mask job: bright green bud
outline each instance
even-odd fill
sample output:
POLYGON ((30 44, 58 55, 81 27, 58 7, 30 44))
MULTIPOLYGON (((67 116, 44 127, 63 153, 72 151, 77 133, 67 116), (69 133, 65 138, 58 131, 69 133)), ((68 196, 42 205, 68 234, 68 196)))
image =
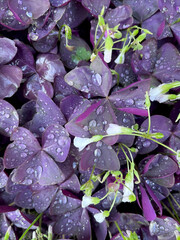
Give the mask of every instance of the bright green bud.
POLYGON ((146 37, 146 33, 143 33, 137 37, 136 41, 138 42, 142 42, 146 37))
POLYGON ((98 25, 101 26, 105 26, 105 22, 103 17, 101 15, 99 16, 98 17, 98 25))
POLYGON ((119 31, 118 31, 114 33, 114 37, 117 39, 120 39, 122 37, 122 33, 119 31))
POLYGON ((122 175, 121 171, 114 171, 112 170, 111 172, 112 176, 117 177, 117 176, 121 176, 122 175))
POLYGON ((131 193, 133 194, 129 195, 129 202, 133 202, 136 201, 136 197, 135 194, 131 193))
POLYGON ((149 109, 151 105, 151 102, 150 101, 148 92, 146 92, 145 98, 146 96, 145 101, 145 105, 147 109, 149 109))
POLYGON ((151 138, 153 138, 160 139, 164 137, 164 135, 162 133, 158 132, 159 133, 154 133, 150 134, 151 138))
POLYGON ((108 177, 110 175, 110 171, 107 171, 103 177, 102 181, 101 182, 101 183, 105 182, 105 181, 108 177))
POLYGON ((130 150, 132 152, 137 153, 138 149, 137 151, 137 148, 131 147, 130 150))
POLYGON ((140 30, 136 29, 130 34, 134 37, 140 32, 138 31, 140 30))
POLYGON ((109 217, 110 214, 109 211, 106 210, 104 211, 103 212, 104 217, 109 217))
POLYGON ((101 11, 100 16, 103 16, 105 11, 105 6, 103 6, 101 11))
POLYGON ((139 43, 137 44, 132 46, 132 47, 134 51, 138 50, 142 50, 143 48, 143 46, 139 43))
POLYGON ((142 30, 147 34, 152 34, 150 35, 154 34, 148 30, 143 28, 142 30))
POLYGON ((94 205, 99 204, 101 200, 97 197, 92 197, 92 202, 94 205))

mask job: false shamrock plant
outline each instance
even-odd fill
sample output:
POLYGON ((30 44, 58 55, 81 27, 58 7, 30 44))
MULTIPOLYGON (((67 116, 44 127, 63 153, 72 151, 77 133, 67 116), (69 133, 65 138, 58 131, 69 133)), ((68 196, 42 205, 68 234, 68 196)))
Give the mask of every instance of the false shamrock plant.
MULTIPOLYGON (((137 149, 130 148, 124 144, 119 143, 119 147, 123 152, 126 158, 127 162, 127 173, 124 180, 122 171, 108 171, 95 176, 93 173, 96 165, 93 166, 92 172, 88 181, 84 184, 80 188, 84 193, 82 205, 86 207, 92 204, 97 205, 108 196, 111 192, 115 193, 113 202, 109 210, 105 210, 95 215, 95 219, 99 222, 103 222, 106 217, 109 217, 110 213, 114 206, 120 185, 123 185, 123 193, 122 202, 132 202, 136 200, 136 196, 133 192, 134 188, 134 175, 138 181, 136 181, 136 185, 140 183, 140 178, 139 174, 136 170, 132 154, 137 149), (99 181, 101 183, 105 182, 109 175, 111 175, 116 179, 110 186, 106 195, 101 198, 93 197, 91 196, 94 188, 93 182, 99 181), (130 159, 124 150, 124 146, 128 150, 130 157, 130 159), (105 174, 102 178, 103 173, 105 174)), ((174 154, 179 162, 179 150, 176 151, 163 143, 169 136, 170 134, 158 132, 152 132, 151 128, 153 123, 153 128, 156 128, 156 118, 151 118, 150 113, 150 108, 151 104, 148 92, 146 92, 145 101, 145 105, 147 109, 148 113, 148 118, 145 125, 143 129, 147 131, 138 130, 137 124, 131 128, 123 127, 116 124, 110 123, 108 128, 106 131, 108 135, 95 135, 90 138, 86 138, 74 137, 74 145, 81 151, 88 145, 100 141, 104 138, 111 136, 118 135, 132 135, 152 142, 151 150, 155 149, 158 145, 160 145, 167 149, 171 151, 172 154, 174 154), (156 144, 154 147, 153 144, 156 144)), ((174 166, 172 172, 167 174, 173 175, 177 170, 177 164, 171 159, 167 157, 163 160, 166 161, 174 166)), ((177 83, 173 84, 163 84, 163 88, 167 89, 162 93, 169 91, 170 88, 175 87, 177 83)), ((156 215, 155 212, 153 217, 149 215, 145 208, 144 211, 145 215, 148 220, 153 220, 156 215)), ((153 198, 158 205, 162 212, 162 208, 160 203, 156 196, 152 193, 153 198)), ((140 186, 141 191, 144 198, 149 199, 143 187, 140 186)), ((140 151, 144 154, 144 149, 140 147, 140 145, 137 141, 137 146, 140 151)), ((157 157, 151 159, 150 162, 154 161, 155 162, 157 158, 162 158, 158 154, 157 157)), ((150 171, 145 178, 150 177, 151 180, 151 175, 150 171)), ((149 200, 149 205, 152 209, 154 211, 149 200)), ((162 176, 166 178, 166 173, 162 176)), ((166 122, 166 118, 162 120, 166 122)), ((145 172, 149 171, 146 168, 145 172)), ((166 168, 165 172, 169 171, 166 168)), ((151 90, 151 94, 154 89, 151 90)), ((169 122, 168 122, 166 127, 168 126, 169 122)), ((144 202, 142 203, 144 207, 144 202)), ((148 189, 150 193, 151 191, 148 189)))

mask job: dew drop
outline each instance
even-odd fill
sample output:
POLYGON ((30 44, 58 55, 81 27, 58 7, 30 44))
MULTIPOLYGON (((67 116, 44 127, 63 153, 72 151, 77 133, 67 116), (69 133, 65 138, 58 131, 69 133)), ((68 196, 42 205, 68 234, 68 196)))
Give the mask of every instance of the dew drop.
POLYGON ((101 150, 99 149, 95 149, 94 152, 94 156, 96 157, 100 157, 101 155, 101 150))
POLYGON ((18 148, 23 150, 26 149, 26 145, 24 144, 20 144, 19 143, 18 148))
POLYGON ((44 132, 45 128, 44 127, 40 127, 39 130, 40 132, 44 132))
POLYGON ((30 18, 32 18, 32 13, 30 12, 26 12, 26 15, 30 18))
POLYGON ((127 99, 126 101, 125 99, 125 104, 129 106, 134 104, 134 100, 132 99, 127 99))
POLYGON ((81 89, 82 92, 84 92, 88 93, 89 92, 89 88, 87 86, 83 86, 81 89))
POLYGON ((5 116, 6 118, 10 118, 10 114, 6 113, 5 116))
POLYGON ((34 169, 32 168, 27 168, 26 172, 28 173, 26 174, 33 174, 34 173, 34 169))
POLYGON ((104 107, 103 106, 99 106, 96 111, 97 115, 102 114, 104 111, 104 107))
POLYGON ((91 120, 89 123, 89 127, 96 127, 97 124, 95 120, 91 120))
POLYGON ((46 137, 49 139, 54 139, 54 134, 50 134, 46 137))
POLYGON ((102 146, 102 142, 100 141, 99 140, 96 144, 96 147, 101 147, 102 146))
POLYGON ((27 156, 27 154, 23 152, 24 153, 22 153, 19 155, 23 158, 26 158, 27 156))
POLYGON ((92 75, 92 79, 93 83, 97 86, 100 86, 102 83, 102 78, 100 74, 97 73, 92 75))
POLYGON ((62 152, 61 151, 61 148, 57 148, 56 151, 58 153, 62 152))
POLYGON ((151 142, 147 140, 144 142, 143 143, 143 147, 149 147, 151 144, 151 142))

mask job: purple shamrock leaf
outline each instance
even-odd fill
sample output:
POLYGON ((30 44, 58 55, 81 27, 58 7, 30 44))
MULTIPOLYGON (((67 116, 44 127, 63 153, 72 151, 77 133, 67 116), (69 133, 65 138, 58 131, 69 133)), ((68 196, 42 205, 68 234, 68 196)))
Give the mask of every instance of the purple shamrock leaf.
POLYGON ((119 29, 123 29, 127 28, 131 26, 133 22, 132 14, 132 10, 131 7, 123 5, 124 6, 120 6, 114 9, 108 9, 105 15, 105 22, 109 24, 107 25, 111 28, 113 28, 119 24, 119 29))
POLYGON ((20 21, 23 25, 32 23, 33 18, 34 19, 38 19, 41 16, 49 9, 50 5, 49 0, 31 0, 33 1, 23 0, 20 1, 16 0, 8 0, 8 5, 10 9, 15 15, 19 22, 20 21))
POLYGON ((126 64, 117 64, 114 69, 119 75, 119 83, 124 87, 125 87, 137 81, 137 77, 133 71, 130 65, 131 64, 124 63, 126 64))
MULTIPOLYGON (((75 136, 80 137, 89 137, 93 135, 107 135, 106 131, 109 123, 117 123, 116 117, 112 108, 109 102, 105 100, 100 100, 89 107, 80 115, 76 118, 71 120, 71 121, 66 124, 66 128, 68 132, 75 136)), ((102 140, 107 144, 112 145, 117 141, 118 137, 119 136, 113 136, 105 138, 102 140)))
POLYGON ((0 99, 0 132, 2 135, 7 136, 9 137, 12 133, 14 129, 18 127, 19 123, 19 117, 17 112, 13 106, 6 101, 0 99))
POLYGON ((86 169, 91 168, 95 165, 96 168, 103 170, 119 170, 120 168, 120 162, 115 151, 113 150, 111 146, 107 146, 104 142, 100 141, 96 142, 98 143, 93 143, 91 144, 83 151, 82 156, 80 163, 80 168, 83 170, 88 170, 86 169))
POLYGON ((65 81, 71 86, 85 93, 86 93, 90 94, 93 98, 93 96, 98 96, 107 97, 111 87, 112 83, 112 76, 110 71, 108 67, 107 67, 99 56, 97 56, 94 61, 90 64, 90 67, 87 66, 77 67, 65 75, 65 81))
POLYGON ((129 5, 133 10, 133 16, 138 20, 141 22, 142 22, 146 19, 153 15, 158 9, 158 5, 157 0, 148 0, 145 2, 142 0, 136 0, 138 1, 130 0, 124 0, 123 3, 129 5))
POLYGON ((17 48, 17 53, 13 59, 11 63, 21 68, 22 71, 24 76, 28 76, 34 73, 35 73, 35 66, 34 57, 32 51, 29 46, 28 46, 16 39, 15 41, 14 39, 15 44, 17 48))
POLYGON ((108 8, 110 4, 110 0, 103 0, 103 1, 101 0, 97 2, 96 0, 82 0, 82 4, 93 16, 98 17, 98 14, 99 16, 104 5, 106 11, 107 8, 108 10, 108 8))
POLYGON ((60 56, 62 61, 67 68, 72 69, 76 67, 82 60, 89 61, 91 54, 91 50, 88 44, 81 38, 74 35, 72 35, 72 37, 69 41, 68 39, 68 44, 74 48, 71 50, 69 50, 66 46, 66 41, 65 36, 63 36, 61 37, 60 46, 60 56))
POLYGON ((42 137, 42 142, 43 150, 51 156, 55 161, 60 162, 64 162, 66 159, 68 155, 70 147, 71 141, 71 140, 68 133, 62 126, 58 125, 50 125, 43 134, 42 137))
POLYGON ((57 190, 57 186, 51 185, 53 186, 49 185, 51 186, 46 186, 42 188, 41 187, 38 191, 38 188, 35 192, 34 190, 32 197, 33 205, 37 212, 40 213, 46 210, 49 206, 57 190))
POLYGON ((64 77, 62 76, 57 76, 56 78, 55 76, 54 85, 54 89, 56 98, 59 99, 59 98, 61 99, 65 97, 63 96, 68 96, 74 94, 75 94, 79 95, 79 91, 77 90, 73 87, 68 84, 64 81, 64 77))
POLYGON ((17 52, 17 47, 15 46, 15 42, 13 40, 6 38, 0 38, 0 46, 1 50, 0 55, 0 64, 5 64, 9 62, 13 59, 17 52))
POLYGON ((50 82, 43 79, 37 74, 33 74, 33 75, 29 77, 27 81, 25 82, 23 92, 25 98, 32 100, 36 100, 38 96, 38 92, 40 91, 44 93, 51 98, 53 97, 54 93, 53 87, 51 83, 50 82))
POLYGON ((15 168, 19 166, 30 157, 36 154, 41 148, 37 140, 32 133, 28 130, 20 127, 15 130, 11 136, 11 141, 15 141, 14 142, 8 145, 5 152, 4 157, 4 164, 5 168, 12 169, 10 168, 15 168))
MULTIPOLYGON (((84 239, 91 240, 91 226, 90 221, 92 218, 91 214, 100 213, 97 209, 90 207, 86 208, 82 208, 81 204, 81 200, 75 195, 79 192, 79 186, 78 182, 79 182, 77 177, 73 177, 70 181, 61 184, 59 190, 54 197, 49 210, 50 214, 55 221, 54 228, 54 232, 58 234, 63 234, 67 238, 75 236, 79 239, 84 239), (66 190, 72 187, 68 185, 73 180, 75 185, 77 189, 72 191, 76 194, 72 194, 70 191, 66 190)), ((92 221, 96 235, 98 240, 105 240, 107 230, 105 222, 100 224, 97 222, 92 221)))
MULTIPOLYGON (((27 229, 30 225, 31 223, 30 219, 18 209, 17 210, 8 212, 7 211, 6 216, 11 222, 12 223, 19 228, 27 229)), ((32 227, 32 229, 36 229, 37 228, 34 224, 32 227)))
POLYGON ((173 218, 168 217, 165 217, 161 218, 157 218, 150 222, 149 229, 151 236, 157 236, 159 240, 160 239, 167 239, 172 240, 176 239, 176 235, 175 232, 177 232, 177 228, 178 224, 177 223, 173 218))
POLYGON ((69 0, 50 0, 51 5, 55 7, 58 7, 63 6, 69 3, 71 1, 69 0))
POLYGON ((133 231, 131 232, 137 231, 143 226, 148 226, 148 222, 147 221, 144 217, 139 214, 129 213, 115 213, 110 220, 109 219, 110 224, 109 228, 112 234, 114 234, 118 233, 118 230, 114 223, 114 221, 116 221, 121 230, 124 231, 128 230, 133 231))
POLYGON ((42 38, 37 41, 32 41, 32 44, 36 51, 40 53, 47 53, 49 52, 57 46, 58 38, 58 33, 56 29, 53 29, 48 35, 42 38))
MULTIPOLYGON (((2 214, 4 213, 0 214, 0 238, 3 239, 4 239, 5 233, 6 235, 7 230, 10 225, 10 224, 7 218, 6 219, 6 214, 2 214)), ((16 236, 13 229, 12 229, 10 233, 9 240, 13 240, 16 239, 16 236)))
MULTIPOLYGON (((149 31, 153 33, 153 35, 153 37, 159 40, 160 40, 167 37, 172 37, 173 35, 170 29, 170 27, 167 23, 165 19, 163 14, 161 12, 157 12, 156 14, 152 16, 148 19, 146 20, 142 23, 142 27, 149 30, 149 31)), ((151 38, 152 36, 152 35, 147 35, 147 38, 151 38)))
POLYGON ((65 124, 65 120, 63 115, 61 111, 53 101, 47 96, 42 92, 39 92, 36 104, 36 113, 30 123, 29 127, 30 131, 37 134, 41 136, 42 132, 49 126, 53 124, 57 124, 63 125, 65 124))
POLYGON ((61 171, 57 165, 50 156, 43 151, 40 151, 33 157, 27 160, 16 169, 12 177, 12 181, 18 183, 28 185, 30 185, 37 182, 41 185, 45 186, 48 185, 53 185, 63 181, 64 177, 61 171))
POLYGON ((69 121, 76 117, 77 117, 85 111, 90 105, 90 101, 86 99, 81 96, 75 95, 70 95, 62 99, 62 100, 60 104, 61 111, 62 111, 67 120, 69 120, 69 121))
MULTIPOLYGON (((161 138, 157 140, 162 143, 163 142, 170 136, 172 127, 173 126, 171 121, 170 119, 160 115, 154 115, 152 116, 151 117, 151 124, 150 133, 154 133, 159 132, 163 134, 164 136, 165 137, 161 138)), ((138 137, 136 141, 136 145, 139 154, 144 154, 148 153, 152 151, 158 147, 158 144, 152 141, 145 138, 138 137)), ((148 127, 148 119, 146 119, 142 124, 140 130, 141 131, 147 131, 148 127)))
POLYGON ((153 75, 164 83, 176 81, 180 81, 179 72, 180 74, 180 57, 179 52, 175 46, 170 43, 166 43, 158 50, 157 61, 156 59, 155 69, 153 75))
POLYGON ((44 23, 44 18, 43 16, 36 20, 36 22, 35 26, 32 25, 28 30, 29 34, 28 35, 28 39, 33 41, 37 41, 49 35, 50 32, 55 28, 57 21, 61 19, 65 11, 65 7, 53 8, 54 7, 50 8, 48 16, 45 18, 45 22, 44 23), (44 24, 41 23, 43 22, 44 24))
POLYGON ((22 80, 22 71, 19 67, 15 66, 5 65, 4 66, 0 66, 0 97, 1 99, 5 98, 10 97, 16 92, 19 87, 22 80))
MULTIPOLYGON (((86 10, 82 5, 82 4, 77 1, 70 1, 68 4, 64 14, 63 13, 63 17, 58 21, 57 25, 60 27, 64 24, 68 25, 71 29, 73 29, 79 26, 89 15, 89 14, 86 10)), ((58 1, 59 3, 59 0, 52 0, 54 1, 58 1)))
POLYGON ((151 38, 151 39, 145 41, 142 45, 143 45, 143 49, 141 50, 135 51, 133 55, 132 56, 132 67, 135 73, 139 75, 148 75, 152 73, 153 73, 155 65, 157 54, 157 42, 155 39, 151 38))
POLYGON ((42 78, 50 82, 54 82, 54 78, 59 75, 65 75, 66 73, 66 72, 63 65, 58 56, 59 55, 51 54, 40 54, 42 55, 38 55, 36 62, 36 68, 37 72, 41 78, 42 78))
POLYGON ((149 91, 151 86, 157 85, 157 84, 156 80, 152 79, 145 79, 147 80, 139 81, 137 82, 132 84, 127 87, 123 88, 116 92, 113 92, 109 98, 110 102, 112 102, 115 106, 117 108, 128 113, 130 113, 142 116, 147 116, 147 111, 145 107, 145 95, 146 91, 149 91))

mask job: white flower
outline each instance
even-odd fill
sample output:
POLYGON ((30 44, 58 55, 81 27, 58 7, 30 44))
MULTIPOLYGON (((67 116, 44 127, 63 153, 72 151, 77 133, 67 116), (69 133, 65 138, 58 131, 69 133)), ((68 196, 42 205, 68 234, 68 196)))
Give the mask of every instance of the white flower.
POLYGON ((95 220, 100 223, 102 223, 105 219, 105 217, 102 210, 100 213, 96 213, 94 216, 95 220))
POLYGON ((164 90, 165 84, 160 84, 160 85, 154 88, 151 88, 149 92, 149 96, 151 101, 159 101, 157 102, 161 103, 165 102, 169 100, 169 96, 164 94, 164 90))
POLYGON ((123 127, 116 124, 109 124, 109 126, 107 130, 106 131, 108 135, 114 135, 125 134, 132 133, 132 130, 129 128, 123 127))
POLYGON ((74 140, 74 146, 80 149, 78 150, 81 151, 89 144, 93 142, 93 139, 91 138, 87 138, 75 137, 74 140))
POLYGON ((123 195, 122 202, 131 202, 131 201, 130 197, 133 196, 134 182, 134 174, 132 168, 127 174, 125 178, 125 185, 123 189, 123 195))
POLYGON ((105 49, 104 54, 104 60, 107 64, 108 63, 111 61, 112 52, 112 49, 108 50, 109 49, 105 49))
POLYGON ((118 64, 123 64, 125 60, 125 56, 124 52, 121 52, 115 60, 115 63, 118 64))
POLYGON ((86 208, 87 207, 91 204, 93 204, 92 197, 90 196, 84 195, 82 199, 82 208, 86 208))

